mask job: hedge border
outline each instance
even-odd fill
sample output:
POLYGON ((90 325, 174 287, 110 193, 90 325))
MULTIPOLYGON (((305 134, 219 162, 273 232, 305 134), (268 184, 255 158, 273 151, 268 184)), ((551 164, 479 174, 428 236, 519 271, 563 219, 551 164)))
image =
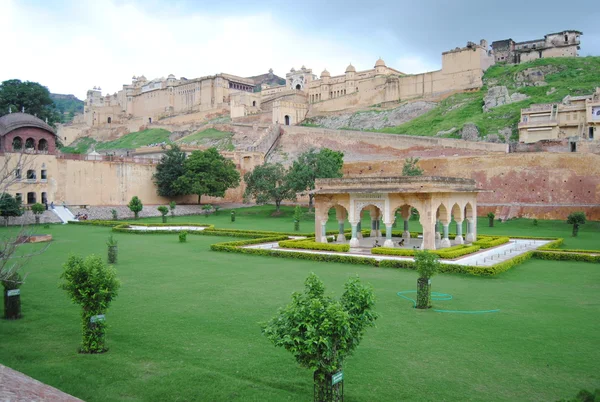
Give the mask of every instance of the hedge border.
MULTIPOLYGON (((477 245, 456 245, 451 247, 437 250, 431 250, 430 252, 437 255, 441 258, 448 259, 453 259, 465 255, 474 253, 480 250, 482 248, 477 245)), ((414 256, 418 250, 410 249, 403 249, 380 247, 371 249, 371 253, 379 255, 406 256, 414 256)))
POLYGON ((350 246, 347 244, 339 244, 317 243, 314 238, 310 239, 301 239, 285 240, 278 243, 279 247, 293 249, 303 249, 325 251, 343 252, 347 252, 350 250, 350 246))

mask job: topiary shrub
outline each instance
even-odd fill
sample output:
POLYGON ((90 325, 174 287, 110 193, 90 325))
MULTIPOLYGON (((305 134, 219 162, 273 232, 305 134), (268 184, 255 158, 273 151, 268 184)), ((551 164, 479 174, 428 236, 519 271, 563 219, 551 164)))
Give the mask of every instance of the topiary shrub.
POLYGON ((533 222, 533 226, 538 226, 538 221, 537 219, 533 219, 532 224, 533 222))
POLYGON ((573 225, 572 236, 575 237, 578 235, 579 227, 581 224, 585 224, 586 222, 586 217, 584 212, 578 211, 580 212, 574 212, 570 214, 569 215, 567 219, 567 223, 573 225))
POLYGON ((35 224, 39 226, 40 220, 40 216, 44 213, 45 209, 44 205, 40 203, 36 203, 31 206, 31 210, 34 215, 35 219, 35 224))
POLYGON ((118 243, 113 237, 113 235, 110 235, 107 241, 108 251, 108 263, 111 264, 116 264, 117 262, 118 248, 118 243))
POLYGON ((489 221, 489 227, 493 227, 494 226, 494 222, 495 214, 492 212, 491 212, 487 214, 487 217, 489 221))
POLYGON ((169 204, 169 208, 171 213, 171 217, 173 218, 175 217, 175 213, 176 205, 175 201, 171 201, 169 204))
POLYGON ((419 273, 419 277, 417 281, 417 295, 416 308, 423 309, 427 309, 431 307, 431 277, 435 275, 440 269, 439 257, 436 255, 425 250, 416 253, 414 258, 417 272, 419 273))
POLYGON ((185 243, 187 240, 187 231, 183 231, 178 234, 179 242, 181 243, 185 243))
POLYGON ((213 208, 211 204, 207 204, 202 207, 203 212, 204 210, 205 212, 205 217, 208 218, 208 217, 211 213, 213 208))
POLYGON ((161 213, 162 219, 162 223, 166 223, 167 221, 167 215, 169 211, 169 209, 165 206, 160 206, 156 209, 161 213))
POLYGON ((294 222, 294 231, 299 231, 300 229, 300 221, 302 214, 301 206, 297 205, 294 210, 294 216, 293 214, 294 222))
POLYGON ((133 196, 128 205, 128 208, 134 213, 134 217, 137 221, 140 212, 142 211, 143 207, 142 201, 136 196, 133 196))
POLYGON ((85 258, 71 255, 63 266, 64 270, 61 277, 65 281, 59 286, 68 293, 72 301, 82 306, 82 342, 79 353, 102 353, 106 351, 105 340, 106 325, 104 316, 112 300, 116 297, 120 284, 116 276, 116 271, 111 267, 106 265, 99 256, 91 255, 85 258))
POLYGON ((117 219, 118 221, 118 213, 116 209, 111 209, 112 219, 116 221, 117 219))
POLYGON ((4 318, 12 320, 20 319, 22 317, 21 312, 20 290, 19 289, 22 283, 22 277, 16 272, 14 272, 1 282, 4 288, 4 318))

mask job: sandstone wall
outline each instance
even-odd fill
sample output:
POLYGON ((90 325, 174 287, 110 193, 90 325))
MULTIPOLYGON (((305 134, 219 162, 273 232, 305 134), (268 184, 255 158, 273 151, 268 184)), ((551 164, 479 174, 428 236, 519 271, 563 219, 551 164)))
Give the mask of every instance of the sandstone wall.
MULTIPOLYGON (((476 180, 481 188, 489 191, 478 195, 479 214, 484 215, 492 209, 501 218, 502 214, 549 219, 564 219, 572 211, 585 211, 589 220, 600 220, 600 156, 592 154, 562 153, 528 153, 486 156, 472 156, 422 159, 419 163, 427 175, 471 178, 476 180)), ((402 164, 397 161, 350 162, 344 166, 344 173, 351 175, 367 175, 374 174, 388 176, 401 175, 402 164)))

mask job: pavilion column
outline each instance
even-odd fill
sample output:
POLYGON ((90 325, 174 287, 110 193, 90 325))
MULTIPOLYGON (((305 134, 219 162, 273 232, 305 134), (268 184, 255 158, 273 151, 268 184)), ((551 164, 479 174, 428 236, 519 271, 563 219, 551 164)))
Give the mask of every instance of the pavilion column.
POLYGON ((352 232, 350 243, 349 242, 350 247, 357 247, 359 246, 359 242, 358 237, 360 223, 358 222, 350 222, 351 226, 352 232))
POLYGON ((392 231, 393 225, 390 221, 390 223, 385 223, 386 229, 386 239, 384 243, 384 247, 394 248, 394 244, 392 238, 392 231))
POLYGON ((436 223, 435 212, 431 213, 430 209, 428 213, 426 210, 421 213, 420 222, 423 228, 423 241, 420 249, 424 249, 435 250, 436 248, 435 234, 436 232, 436 223))
POLYGON ((378 237, 377 228, 377 220, 373 218, 371 218, 371 228, 370 237, 378 237))
POLYGON ((465 244, 464 243, 464 242, 462 234, 462 228, 463 220, 459 220, 461 221, 456 221, 456 235, 455 239, 454 244, 459 245, 465 244))
POLYGON ((345 221, 343 220, 338 220, 339 230, 338 236, 337 237, 337 241, 340 242, 345 242, 346 240, 346 238, 344 232, 344 225, 345 221))
POLYGON ((450 247, 451 245, 449 238, 449 222, 442 222, 443 226, 443 237, 440 244, 440 248, 450 247))
POLYGON ((357 237, 358 239, 362 239, 363 237, 362 232, 362 228, 360 220, 357 224, 357 237))
POLYGON ((466 242, 467 242, 471 243, 475 241, 475 237, 473 231, 473 218, 467 218, 467 229, 466 242))
POLYGON ((376 227, 376 235, 377 237, 381 237, 382 236, 382 232, 380 228, 380 222, 381 224, 380 218, 378 218, 375 225, 376 227))
POLYGON ((401 215, 403 219, 404 223, 402 238, 406 241, 410 241, 409 222, 410 217, 411 207, 407 205, 405 205, 401 210, 401 215))
POLYGON ((436 219, 435 226, 435 240, 439 240, 441 239, 441 235, 439 229, 439 219, 436 219))
POLYGON ((326 225, 327 221, 325 220, 323 221, 321 221, 321 242, 323 243, 327 243, 326 230, 326 225))

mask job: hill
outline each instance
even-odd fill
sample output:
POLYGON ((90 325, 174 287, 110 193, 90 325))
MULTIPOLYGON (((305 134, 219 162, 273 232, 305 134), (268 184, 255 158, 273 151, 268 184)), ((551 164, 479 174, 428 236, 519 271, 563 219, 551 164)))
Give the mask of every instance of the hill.
POLYGON ((253 80, 256 86, 256 92, 260 91, 260 90, 265 83, 270 86, 283 85, 286 83, 286 80, 274 74, 271 68, 268 73, 260 75, 249 77, 247 78, 253 80))
POLYGON ((62 123, 66 123, 72 121, 75 114, 79 114, 83 113, 84 106, 84 102, 71 94, 66 95, 62 94, 55 94, 51 93, 50 97, 53 101, 57 109, 62 115, 62 123))
MULTIPOLYGON (((517 125, 520 118, 520 110, 536 103, 549 103, 560 102, 568 95, 573 96, 591 94, 600 83, 600 57, 586 57, 582 58, 555 58, 541 59, 517 65, 496 65, 488 69, 483 77, 484 85, 479 91, 456 94, 445 99, 432 108, 420 108, 418 117, 410 116, 402 124, 394 125, 385 113, 399 113, 413 102, 401 104, 398 108, 386 111, 380 118, 356 128, 387 133, 460 138, 466 125, 481 138, 492 141, 505 141, 510 138, 514 140, 518 137, 517 125), (383 123, 388 127, 380 127, 383 123)), ((331 127, 332 118, 320 117, 313 118, 305 124, 332 128, 348 128, 348 122, 364 121, 366 116, 381 114, 382 111, 372 109, 368 111, 360 111, 338 119, 340 127, 331 127)), ((417 103, 425 103, 418 99, 417 103)))

